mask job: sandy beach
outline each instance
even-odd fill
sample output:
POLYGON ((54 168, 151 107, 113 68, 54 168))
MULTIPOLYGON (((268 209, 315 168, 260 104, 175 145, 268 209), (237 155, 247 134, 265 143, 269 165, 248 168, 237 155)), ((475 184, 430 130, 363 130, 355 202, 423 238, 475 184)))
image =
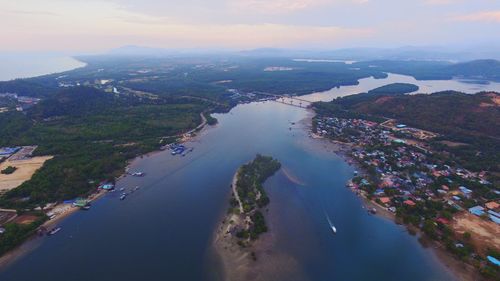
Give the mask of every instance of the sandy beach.
MULTIPOLYGON (((245 219, 242 215, 231 213, 224 214, 222 221, 214 232, 213 248, 220 260, 222 267, 222 280, 229 281, 248 281, 287 280, 303 280, 299 271, 300 266, 296 260, 291 256, 276 249, 276 234, 273 230, 273 226, 275 219, 270 212, 272 212, 272 207, 270 211, 266 211, 264 215, 268 223, 268 232, 261 234, 257 240, 252 242, 249 246, 243 247, 237 244, 238 240, 230 230, 234 225, 243 224, 245 219)), ((236 173, 232 180, 232 184, 236 183, 238 173, 236 173)))

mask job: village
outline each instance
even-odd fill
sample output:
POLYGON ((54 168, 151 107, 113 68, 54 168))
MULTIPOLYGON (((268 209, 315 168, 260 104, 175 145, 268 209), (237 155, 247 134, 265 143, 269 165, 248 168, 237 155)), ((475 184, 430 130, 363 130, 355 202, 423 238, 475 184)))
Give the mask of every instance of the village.
POLYGON ((380 123, 359 119, 346 119, 328 116, 317 116, 314 121, 312 136, 327 138, 339 143, 348 144, 346 155, 360 169, 347 184, 355 193, 366 198, 377 206, 390 212, 396 218, 423 231, 435 240, 442 241, 446 248, 459 256, 481 261, 483 265, 488 263, 498 265, 499 261, 487 253, 500 250, 500 206, 498 202, 500 191, 488 181, 486 171, 473 172, 466 169, 449 159, 443 158, 431 148, 430 141, 438 136, 438 134, 410 127, 393 119, 380 123))

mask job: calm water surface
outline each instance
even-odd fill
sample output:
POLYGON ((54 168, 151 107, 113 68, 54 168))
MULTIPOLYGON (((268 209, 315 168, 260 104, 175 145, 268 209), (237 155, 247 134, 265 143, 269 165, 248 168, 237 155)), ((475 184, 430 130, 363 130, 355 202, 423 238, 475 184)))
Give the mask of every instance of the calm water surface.
POLYGON ((62 55, 50 54, 33 54, 29 53, 23 54, 16 53, 14 54, 0 54, 0 81, 5 81, 20 78, 25 78, 32 77, 54 73, 66 71, 85 66, 85 64, 71 57, 62 55))
POLYGON ((118 187, 130 187, 140 185, 141 189, 123 201, 118 200, 119 192, 111 193, 94 204, 90 212, 79 212, 62 223, 62 231, 55 236, 44 238, 38 247, 16 262, 0 275, 1 280, 205 280, 217 272, 210 250, 212 233, 226 207, 229 185, 233 174, 239 166, 253 158, 256 153, 268 154, 278 158, 289 173, 299 180, 301 184, 291 182, 282 171, 266 183, 273 206, 273 216, 278 218, 272 226, 280 238, 277 246, 298 259, 307 280, 370 280, 374 275, 379 280, 400 280, 402 275, 407 280, 452 280, 430 253, 400 227, 379 217, 369 216, 361 206, 360 200, 343 186, 354 171, 344 161, 322 147, 320 143, 308 138, 303 128, 288 129, 290 121, 297 122, 306 116, 305 110, 270 102, 239 106, 226 115, 219 115, 220 125, 207 131, 189 146, 195 146, 194 152, 183 158, 172 156, 165 152, 137 160, 132 169, 148 172, 145 178, 126 177, 118 183, 118 187), (332 235, 326 219, 326 213, 338 228, 338 235, 332 235))
POLYGON ((314 93, 305 97, 306 100, 313 101, 329 101, 337 97, 341 97, 366 92, 372 89, 392 83, 409 83, 419 86, 419 89, 411 94, 423 93, 428 94, 441 91, 453 90, 471 94, 477 93, 483 91, 495 91, 500 92, 500 83, 496 82, 488 82, 483 84, 475 83, 471 81, 461 80, 416 80, 414 77, 410 76, 389 73, 387 78, 383 79, 376 79, 372 77, 361 79, 359 81, 359 85, 337 87, 327 91, 314 93))
MULTIPOLYGON (((454 279, 437 260, 431 251, 422 247, 415 237, 408 234, 404 228, 380 217, 368 215, 360 200, 344 186, 354 170, 340 158, 325 148, 322 142, 308 138, 304 122, 300 123, 309 113, 302 109, 272 102, 239 105, 227 114, 215 115, 220 120, 218 125, 203 132, 188 145, 196 149, 185 157, 172 156, 166 151, 135 160, 131 169, 147 172, 144 178, 125 177, 117 183, 118 188, 140 185, 141 189, 120 202, 119 192, 111 193, 94 203, 90 211, 77 213, 61 223, 62 229, 57 235, 34 240, 26 245, 34 249, 2 271, 0 277, 1 281, 62 280, 197 280, 215 280, 219 270, 211 248, 213 232, 226 210, 232 176, 239 166, 250 160, 258 153, 274 156, 283 163, 283 169, 265 183, 271 199, 270 216, 271 227, 279 238, 276 248, 292 256, 299 262, 303 275, 296 280, 375 280, 442 281, 454 279), (328 215, 339 232, 332 236, 327 220, 328 215), (291 181, 284 170, 296 180, 291 181), (297 122, 290 131, 291 122, 297 122)), ((330 99, 342 92, 338 90, 333 94, 312 94, 308 99, 330 99)), ((371 79, 367 85, 362 81, 357 91, 373 86, 371 79)), ((344 87, 347 95, 352 87, 344 87)))

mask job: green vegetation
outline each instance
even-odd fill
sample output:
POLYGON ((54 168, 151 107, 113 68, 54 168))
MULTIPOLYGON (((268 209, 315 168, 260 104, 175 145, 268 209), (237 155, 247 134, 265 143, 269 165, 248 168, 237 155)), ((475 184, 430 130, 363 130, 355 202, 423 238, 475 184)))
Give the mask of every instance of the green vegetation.
POLYGON ((11 166, 9 166, 4 169, 0 171, 1 174, 10 174, 14 173, 17 169, 18 168, 11 166))
POLYGON ((242 229, 237 233, 237 237, 242 238, 249 238, 253 240, 257 239, 260 234, 266 232, 267 228, 263 214, 260 212, 260 208, 262 208, 269 204, 269 199, 262 185, 267 179, 280 169, 281 165, 277 160, 267 156, 257 155, 255 159, 250 163, 244 165, 240 168, 236 185, 236 190, 243 205, 244 214, 249 216, 251 220, 250 228, 246 229, 242 229))
POLYGON ((205 117, 207 121, 208 126, 209 125, 216 125, 218 122, 218 120, 210 115, 211 114, 204 114, 205 117))
POLYGON ((12 208, 29 208, 86 195, 94 191, 99 182, 105 180, 113 181, 123 170, 127 160, 139 155, 159 148, 161 139, 174 136, 195 127, 201 122, 199 113, 210 108, 210 103, 199 100, 176 98, 145 99, 117 96, 88 87, 77 87, 62 91, 44 100, 32 108, 27 113, 11 112, 0 115, 0 124, 4 128, 0 133, 0 146, 27 145, 40 145, 35 152, 39 155, 55 155, 54 159, 48 161, 30 180, 19 187, 6 193, 0 200, 0 206, 12 208))
POLYGON ((480 93, 472 95, 449 91, 425 95, 378 95, 374 96, 365 93, 337 99, 328 103, 316 103, 315 107, 319 113, 324 115, 329 114, 342 118, 358 118, 380 122, 385 118, 392 118, 411 126, 442 134, 431 143, 433 149, 451 154, 447 156, 460 163, 465 167, 475 171, 484 170, 494 173, 500 172, 500 144, 498 140, 500 136, 500 112, 495 101, 500 97, 499 93, 480 93), (443 140, 464 143, 464 146, 449 146, 442 143, 443 140))
POLYGON ((8 223, 4 225, 5 231, 0 237, 0 256, 15 248, 36 232, 37 228, 45 222, 47 218, 44 213, 37 212, 33 213, 30 213, 30 215, 34 215, 38 218, 33 222, 26 224, 8 223))

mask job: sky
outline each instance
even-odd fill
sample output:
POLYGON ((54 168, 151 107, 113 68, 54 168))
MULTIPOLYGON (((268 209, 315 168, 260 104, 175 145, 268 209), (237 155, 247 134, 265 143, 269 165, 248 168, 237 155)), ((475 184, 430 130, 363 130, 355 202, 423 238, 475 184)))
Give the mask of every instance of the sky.
POLYGON ((312 49, 325 49, 359 47, 440 46, 500 44, 500 0, 181 0, 0 0, 0 51, 45 51, 100 52, 126 45, 133 45, 164 48, 248 49, 266 47, 312 49))

